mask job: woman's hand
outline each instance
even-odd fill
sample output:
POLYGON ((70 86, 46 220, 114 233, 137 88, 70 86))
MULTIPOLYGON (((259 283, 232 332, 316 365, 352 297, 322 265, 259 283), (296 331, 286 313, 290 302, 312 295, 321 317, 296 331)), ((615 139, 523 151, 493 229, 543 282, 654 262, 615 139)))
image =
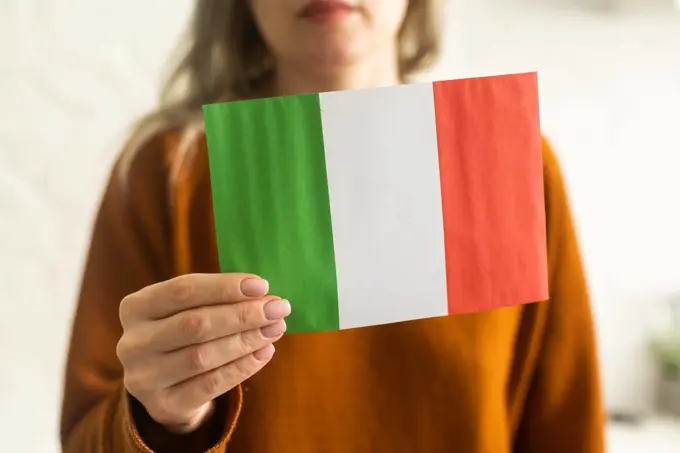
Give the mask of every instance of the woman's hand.
POLYGON ((215 398, 235 387, 261 369, 271 358, 274 352, 273 342, 281 338, 286 328, 284 319, 290 312, 290 303, 273 296, 267 296, 268 282, 252 275, 242 274, 190 274, 149 286, 125 298, 120 305, 120 318, 124 331, 117 348, 117 354, 123 366, 125 387, 144 407, 152 418, 172 432, 187 433, 196 429, 212 414, 215 398))

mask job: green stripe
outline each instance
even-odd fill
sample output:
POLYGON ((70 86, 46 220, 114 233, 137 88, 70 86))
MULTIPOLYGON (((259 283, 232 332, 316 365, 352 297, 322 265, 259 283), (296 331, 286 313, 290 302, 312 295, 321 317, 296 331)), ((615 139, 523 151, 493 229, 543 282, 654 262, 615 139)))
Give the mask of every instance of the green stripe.
POLYGON ((270 282, 271 293, 290 300, 293 314, 287 319, 288 333, 333 330, 339 329, 338 298, 334 251, 319 96, 314 94, 214 104, 203 108, 208 147, 219 260, 222 272, 245 272, 258 274, 270 282))

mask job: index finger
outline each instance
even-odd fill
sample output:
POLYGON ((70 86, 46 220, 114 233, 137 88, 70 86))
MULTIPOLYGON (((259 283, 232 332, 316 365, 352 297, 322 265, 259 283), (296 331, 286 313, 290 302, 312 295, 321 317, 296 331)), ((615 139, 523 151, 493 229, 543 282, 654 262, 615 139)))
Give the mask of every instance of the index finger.
POLYGON ((144 319, 162 319, 186 310, 203 306, 239 302, 263 297, 268 293, 269 287, 268 282, 253 274, 235 273, 227 273, 223 274, 189 274, 151 285, 132 295, 129 303, 139 304, 133 311, 144 319))

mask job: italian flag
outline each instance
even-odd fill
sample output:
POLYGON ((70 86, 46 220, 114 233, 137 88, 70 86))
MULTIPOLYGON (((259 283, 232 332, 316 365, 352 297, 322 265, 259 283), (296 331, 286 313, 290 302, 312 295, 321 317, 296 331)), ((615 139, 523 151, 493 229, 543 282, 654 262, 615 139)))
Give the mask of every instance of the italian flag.
POLYGON ((291 301, 292 315, 287 319, 289 332, 329 331, 475 312, 548 299, 545 213, 536 73, 527 73, 348 91, 269 98, 207 105, 203 108, 208 148, 219 259, 222 272, 253 272, 268 280, 272 293, 291 301))

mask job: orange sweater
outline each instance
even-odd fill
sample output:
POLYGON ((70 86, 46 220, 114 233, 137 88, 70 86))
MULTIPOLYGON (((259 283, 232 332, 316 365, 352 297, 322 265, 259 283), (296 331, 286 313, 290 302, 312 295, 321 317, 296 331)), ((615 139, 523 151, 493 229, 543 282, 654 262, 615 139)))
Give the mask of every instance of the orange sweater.
POLYGON ((278 342, 276 356, 261 372, 217 401, 219 409, 209 424, 190 436, 175 436, 164 432, 125 391, 115 346, 122 333, 118 318, 118 304, 124 296, 154 282, 191 272, 218 272, 205 141, 201 141, 197 154, 170 185, 169 163, 178 143, 177 134, 164 134, 136 155, 125 180, 113 172, 96 221, 73 329, 67 365, 60 438, 66 453, 184 452, 283 453, 415 452, 420 453, 603 453, 603 416, 592 318, 583 270, 559 165, 546 143, 544 150, 550 289, 550 301, 468 315, 456 316, 336 332, 288 335, 278 342))

